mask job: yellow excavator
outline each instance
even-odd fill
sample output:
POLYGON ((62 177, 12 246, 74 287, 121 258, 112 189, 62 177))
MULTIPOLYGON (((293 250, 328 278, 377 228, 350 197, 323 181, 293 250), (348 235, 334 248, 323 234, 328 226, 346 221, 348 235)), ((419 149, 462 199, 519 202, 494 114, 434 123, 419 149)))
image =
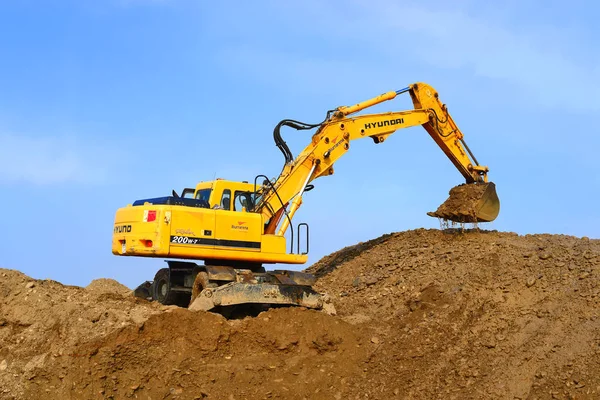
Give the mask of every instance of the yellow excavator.
POLYGON ((435 89, 424 83, 415 83, 401 90, 388 92, 352 106, 342 106, 328 112, 323 123, 313 125, 287 119, 280 122, 274 129, 275 143, 285 157, 284 168, 275 180, 259 174, 252 182, 238 182, 221 179, 201 182, 193 188, 184 188, 180 195, 174 190, 170 196, 140 200, 119 209, 115 217, 112 245, 114 255, 167 258, 167 267, 158 270, 153 281, 146 281, 135 290, 135 295, 165 304, 175 304, 197 310, 217 311, 243 304, 301 306, 333 312, 334 308, 327 296, 316 292, 312 287, 315 279, 312 275, 297 271, 281 270, 266 271, 264 264, 302 264, 307 261, 309 246, 309 227, 306 223, 292 224, 293 218, 302 203, 303 194, 313 188, 311 182, 320 177, 332 175, 334 163, 350 149, 353 140, 369 137, 378 145, 398 130, 419 125, 425 129, 463 176, 466 182, 450 190, 448 199, 435 211, 426 214, 443 220, 464 223, 490 222, 496 219, 500 206, 494 183, 487 181, 488 167, 479 165, 435 89), (352 115, 406 92, 410 94, 415 109, 404 111, 358 115, 352 115), (295 158, 280 133, 283 127, 305 130, 317 129, 307 147, 295 158), (290 238, 288 245, 286 231, 290 238))

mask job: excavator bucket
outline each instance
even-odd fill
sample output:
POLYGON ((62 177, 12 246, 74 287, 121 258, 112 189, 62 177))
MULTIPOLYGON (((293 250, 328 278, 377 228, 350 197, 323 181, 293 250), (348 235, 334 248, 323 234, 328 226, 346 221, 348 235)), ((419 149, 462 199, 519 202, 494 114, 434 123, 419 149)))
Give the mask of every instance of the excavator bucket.
POLYGON ((494 183, 490 182, 488 183, 478 183, 464 184, 454 187, 450 190, 448 199, 437 208, 436 212, 428 212, 427 215, 438 218, 455 222, 464 223, 491 222, 497 218, 500 208, 500 204, 494 183))

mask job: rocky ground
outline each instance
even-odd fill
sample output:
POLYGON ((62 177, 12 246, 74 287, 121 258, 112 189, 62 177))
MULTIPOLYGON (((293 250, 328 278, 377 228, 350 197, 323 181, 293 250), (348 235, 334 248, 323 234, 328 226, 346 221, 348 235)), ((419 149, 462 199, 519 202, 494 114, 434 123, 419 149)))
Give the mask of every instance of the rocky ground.
POLYGON ((600 240, 556 235, 526 235, 484 231, 416 230, 395 233, 337 251, 308 269, 319 277, 317 288, 332 297, 338 312, 337 316, 296 308, 273 309, 253 318, 227 320, 220 315, 162 306, 132 297, 129 289, 112 280, 96 280, 86 288, 66 286, 54 281, 34 280, 14 270, 0 270, 0 399, 105 399, 109 398, 170 399, 393 399, 600 399, 600 240))

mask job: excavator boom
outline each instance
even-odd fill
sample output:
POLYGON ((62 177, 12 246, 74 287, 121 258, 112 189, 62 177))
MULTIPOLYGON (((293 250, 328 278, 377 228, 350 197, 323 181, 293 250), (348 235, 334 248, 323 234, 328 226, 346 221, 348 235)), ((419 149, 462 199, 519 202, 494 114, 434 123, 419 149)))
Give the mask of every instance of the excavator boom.
POLYGON ((269 222, 269 230, 275 232, 275 227, 281 225, 278 231, 280 234, 285 231, 293 215, 301 204, 302 195, 308 184, 317 178, 333 174, 334 163, 350 149, 350 142, 357 139, 369 137, 377 144, 382 143, 392 134, 400 129, 421 125, 463 176, 466 184, 451 190, 449 198, 435 211, 427 215, 457 222, 492 222, 499 214, 499 202, 494 183, 488 183, 487 174, 490 169, 486 166, 481 166, 465 142, 464 136, 450 115, 446 106, 440 101, 437 91, 425 83, 415 83, 401 90, 388 92, 376 97, 351 106, 342 106, 330 113, 322 124, 314 125, 303 124, 307 127, 319 127, 309 144, 294 160, 278 129, 285 125, 298 129, 304 129, 298 121, 283 120, 277 127, 274 135, 277 145, 286 155, 286 162, 282 172, 276 181, 263 188, 257 208, 269 222), (414 106, 413 110, 352 116, 357 113, 382 102, 391 100, 404 92, 409 92, 414 106))

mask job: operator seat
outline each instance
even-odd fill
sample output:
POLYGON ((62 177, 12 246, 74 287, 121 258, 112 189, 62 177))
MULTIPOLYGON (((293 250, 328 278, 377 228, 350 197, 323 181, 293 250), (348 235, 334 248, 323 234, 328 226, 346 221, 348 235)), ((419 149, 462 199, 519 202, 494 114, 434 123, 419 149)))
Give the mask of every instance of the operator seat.
POLYGON ((225 196, 222 200, 222 204, 221 205, 224 210, 230 210, 230 198, 226 197, 225 196))

